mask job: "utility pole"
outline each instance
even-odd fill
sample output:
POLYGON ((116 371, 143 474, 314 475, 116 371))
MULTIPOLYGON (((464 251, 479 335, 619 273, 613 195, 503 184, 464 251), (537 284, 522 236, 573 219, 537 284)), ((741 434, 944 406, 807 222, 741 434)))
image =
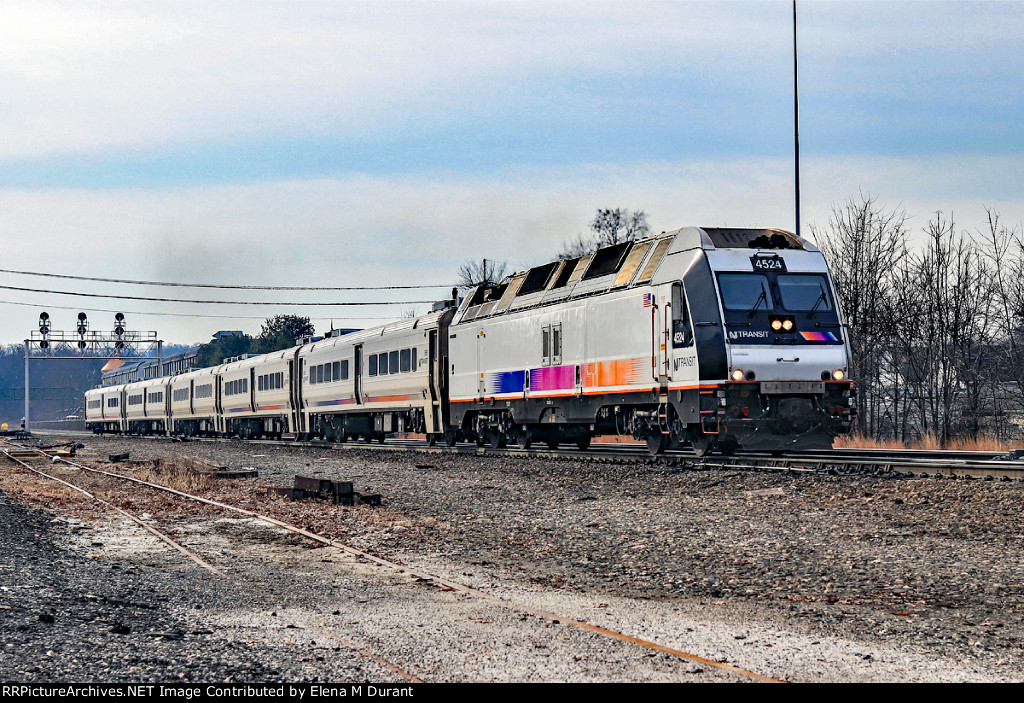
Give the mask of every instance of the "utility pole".
POLYGON ((794 138, 795 160, 795 232, 800 237, 800 167, 799 144, 799 120, 798 97, 797 50, 797 23, 796 0, 793 0, 793 59, 794 71, 793 75, 794 81, 794 138))

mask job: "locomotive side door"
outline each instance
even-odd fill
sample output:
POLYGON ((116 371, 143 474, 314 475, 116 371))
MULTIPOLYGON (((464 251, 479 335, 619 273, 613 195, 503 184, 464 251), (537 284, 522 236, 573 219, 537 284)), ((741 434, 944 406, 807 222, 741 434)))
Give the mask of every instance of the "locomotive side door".
POLYGON ((689 307, 683 284, 680 280, 672 284, 671 314, 667 316, 666 339, 667 340, 669 377, 676 381, 697 381, 696 351, 689 307))
POLYGON ((651 380, 663 385, 667 383, 666 371, 668 358, 667 335, 666 328, 671 306, 662 295, 659 302, 659 291, 652 288, 651 292, 645 295, 644 307, 650 311, 651 380))

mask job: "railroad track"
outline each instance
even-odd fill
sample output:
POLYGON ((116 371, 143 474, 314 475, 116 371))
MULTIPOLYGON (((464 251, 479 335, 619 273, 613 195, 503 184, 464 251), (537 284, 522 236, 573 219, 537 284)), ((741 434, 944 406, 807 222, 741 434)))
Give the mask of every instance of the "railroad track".
MULTIPOLYGON (((697 470, 704 469, 814 473, 846 475, 882 475, 898 477, 933 477, 1024 480, 1024 449, 1011 452, 975 452, 930 450, 842 449, 774 455, 764 452, 738 453, 734 455, 698 457, 688 450, 671 450, 654 457, 641 445, 595 443, 588 449, 494 448, 463 444, 452 447, 429 446, 420 439, 392 439, 383 444, 282 440, 242 440, 226 438, 192 438, 187 441, 230 443, 245 441, 258 446, 300 447, 337 450, 412 451, 427 453, 491 456, 526 456, 543 458, 597 461, 658 463, 697 470)), ((168 438, 151 436, 138 439, 160 440, 168 438)))
MULTIPOLYGON (((462 583, 385 559, 350 545, 314 533, 299 526, 254 511, 178 490, 171 487, 87 465, 54 452, 15 443, 5 439, 0 453, 23 468, 37 475, 59 483, 96 501, 132 520, 165 543, 213 574, 241 585, 233 576, 224 572, 169 536, 141 519, 103 499, 98 495, 68 481, 33 467, 25 461, 27 452, 52 464, 65 465, 77 470, 162 491, 180 498, 246 516, 286 530, 326 547, 334 548, 358 558, 437 587, 496 604, 512 611, 571 626, 584 631, 712 668, 740 679, 762 682, 779 683, 783 681, 719 661, 664 645, 657 642, 512 601, 462 583)), ((423 683, 422 679, 374 653, 331 632, 320 633, 371 659, 408 681, 423 683)), ((295 442, 284 442, 291 447, 295 442)))

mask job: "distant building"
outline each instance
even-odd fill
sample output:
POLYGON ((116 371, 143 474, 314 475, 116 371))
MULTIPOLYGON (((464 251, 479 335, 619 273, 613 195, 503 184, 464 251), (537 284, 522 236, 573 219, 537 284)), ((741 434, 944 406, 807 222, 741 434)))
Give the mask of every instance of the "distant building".
POLYGON ((154 360, 123 360, 121 364, 111 370, 105 371, 102 375, 102 386, 116 385, 153 378, 172 376, 194 370, 197 352, 193 350, 164 357, 161 362, 154 360))
POLYGON ((214 339, 219 340, 226 337, 243 336, 244 333, 240 330, 224 330, 214 333, 212 336, 214 339))

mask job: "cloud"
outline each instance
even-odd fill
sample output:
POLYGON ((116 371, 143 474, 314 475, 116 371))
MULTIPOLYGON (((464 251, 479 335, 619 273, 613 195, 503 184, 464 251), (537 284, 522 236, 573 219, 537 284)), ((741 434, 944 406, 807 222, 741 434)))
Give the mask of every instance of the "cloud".
MULTIPOLYGON (((501 114, 516 110, 559 113, 586 94, 560 90, 558 83, 589 84, 607 79, 624 89, 652 73, 680 72, 696 87, 728 84, 754 91, 763 76, 745 76, 749 62, 771 45, 773 54, 785 48, 785 35, 767 29, 786 22, 784 8, 757 4, 715 8, 709 4, 647 3, 626 8, 613 3, 159 3, 131 4, 34 2, 5 4, 0 23, 0 86, 6 96, 0 159, 39 159, 122 150, 128 155, 190 144, 206 144, 297 133, 338 134, 350 139, 380 139, 400 130, 421 130, 433 123, 459 122, 462 114, 505 119, 501 114), (729 39, 737 35, 762 37, 758 47, 729 39)), ((582 103, 591 109, 605 97, 582 103)), ((775 68, 786 69, 783 55, 775 68)))
MULTIPOLYGON (((792 167, 788 159, 731 159, 558 167, 517 167, 497 177, 450 174, 369 176, 162 189, 77 190, 0 190, 1 234, 9 246, 4 268, 150 280, 235 284, 318 285, 450 284, 463 260, 486 258, 508 262, 511 271, 551 260, 564 240, 584 231, 599 206, 646 210, 655 232, 689 225, 793 228, 792 167)), ((948 155, 913 158, 811 158, 803 162, 803 224, 826 225, 831 205, 839 205, 862 189, 890 207, 903 206, 912 217, 911 228, 920 230, 937 209, 954 215, 962 228, 973 231, 982 224, 985 205, 995 207, 1009 225, 1024 222, 1024 181, 1017 157, 948 155)), ((252 300, 401 300, 444 297, 444 289, 413 293, 291 294, 247 294, 252 300)), ((158 318, 164 337, 182 341, 204 339, 221 322, 158 318)), ((250 315, 274 312, 263 308, 219 308, 132 302, 134 309, 250 315)), ((304 310, 300 313, 342 322, 349 316, 395 314, 395 308, 304 310)), ((33 326, 35 311, 4 308, 9 342, 33 326)), ((62 283, 63 289, 168 295, 166 290, 62 283)), ((7 293, 3 299, 75 305, 74 299, 7 293)), ((172 297, 210 297, 201 291, 184 291, 172 297)), ((27 285, 22 277, 3 276, 7 285, 27 285)), ((112 302, 79 301, 86 305, 111 307, 112 302)))

